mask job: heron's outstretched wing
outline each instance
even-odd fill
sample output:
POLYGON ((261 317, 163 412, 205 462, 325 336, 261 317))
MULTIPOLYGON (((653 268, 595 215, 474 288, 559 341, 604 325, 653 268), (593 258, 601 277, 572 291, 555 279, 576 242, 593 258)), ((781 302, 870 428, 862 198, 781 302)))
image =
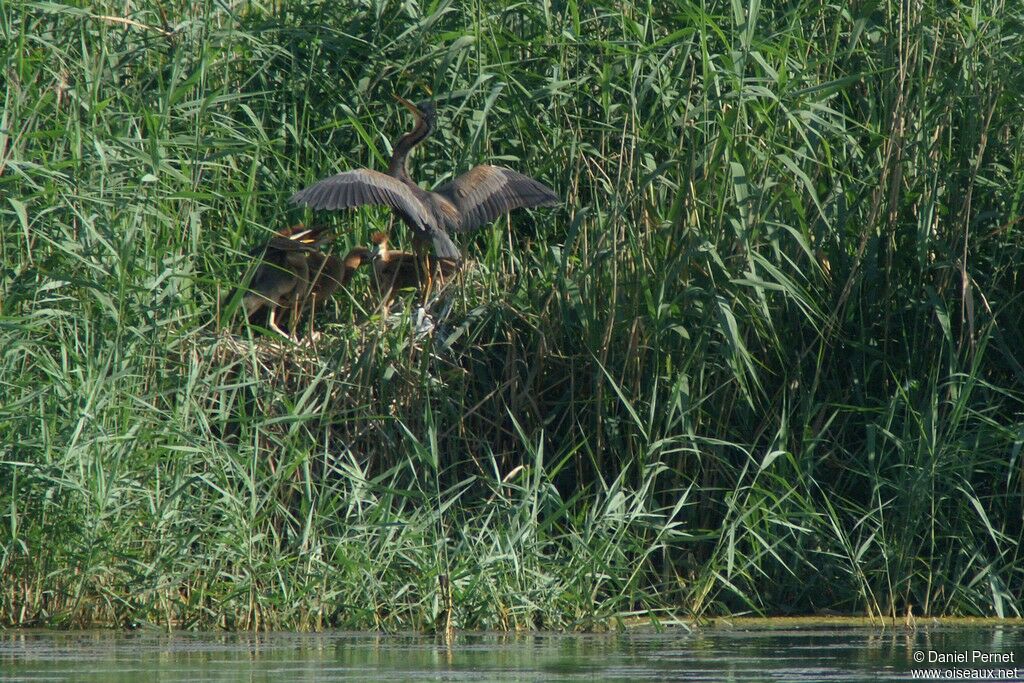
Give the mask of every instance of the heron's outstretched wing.
POLYGON ((514 209, 556 205, 561 201, 551 188, 529 177, 507 168, 488 165, 480 165, 435 190, 452 203, 460 211, 461 219, 459 226, 451 226, 457 231, 466 231, 474 229, 514 209))
POLYGON ((363 205, 377 205, 388 206, 407 217, 418 226, 428 226, 432 223, 426 209, 405 183, 386 174, 367 169, 356 169, 331 176, 293 194, 290 200, 294 203, 310 207, 316 210, 335 210, 363 205))

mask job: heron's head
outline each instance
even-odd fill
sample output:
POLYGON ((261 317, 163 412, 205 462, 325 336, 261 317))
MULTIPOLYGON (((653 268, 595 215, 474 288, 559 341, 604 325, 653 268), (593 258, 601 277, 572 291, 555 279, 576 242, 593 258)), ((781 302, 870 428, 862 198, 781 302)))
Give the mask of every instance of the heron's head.
POLYGON ((433 130, 436 119, 436 108, 432 100, 424 100, 415 104, 395 94, 394 96, 396 100, 410 111, 414 116, 418 126, 421 122, 429 128, 433 130))
POLYGON ((273 234, 273 238, 282 238, 300 241, 311 233, 311 229, 306 227, 306 225, 302 223, 298 223, 289 227, 280 229, 273 234))
POLYGON ((298 224, 278 233, 279 236, 285 237, 289 240, 299 243, 308 248, 319 248, 329 243, 334 240, 335 236, 333 232, 328 226, 322 225, 317 225, 308 228, 302 224, 298 224))

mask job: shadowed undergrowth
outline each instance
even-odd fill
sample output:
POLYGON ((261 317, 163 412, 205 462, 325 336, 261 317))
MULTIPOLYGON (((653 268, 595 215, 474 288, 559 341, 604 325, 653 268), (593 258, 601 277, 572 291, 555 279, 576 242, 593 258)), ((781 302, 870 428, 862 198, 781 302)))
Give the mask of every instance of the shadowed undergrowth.
MULTIPOLYGON (((0 619, 7 624, 169 623, 194 628, 442 628, 450 616, 456 628, 605 628, 627 619, 746 612, 1021 616, 1024 404, 1021 199, 1024 191, 1020 53, 1024 14, 1011 3, 979 8, 947 3, 863 3, 855 9, 811 3, 557 3, 504 10, 457 0, 437 3, 136 3, 128 16, 120 4, 0 3, 4 93, 0 117, 0 619), (442 129, 413 156, 414 175, 430 188, 482 161, 509 165, 556 188, 565 207, 514 215, 460 241, 475 267, 451 291, 434 335, 418 339, 409 316, 381 317, 364 273, 319 317, 316 347, 281 347, 219 306, 248 267, 247 249, 274 230, 310 218, 286 202, 291 192, 326 174, 361 165, 383 169, 393 140, 410 124, 390 93, 437 99, 442 129)), ((389 223, 387 212, 370 208, 330 216, 343 251, 389 223)))

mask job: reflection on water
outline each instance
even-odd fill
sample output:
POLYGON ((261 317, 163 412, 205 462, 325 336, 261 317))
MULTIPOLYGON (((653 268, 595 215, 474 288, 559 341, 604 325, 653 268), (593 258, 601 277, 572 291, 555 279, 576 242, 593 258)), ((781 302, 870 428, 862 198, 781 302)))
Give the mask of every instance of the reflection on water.
POLYGON ((317 681, 452 681, 485 680, 512 681, 624 681, 647 680, 713 681, 851 681, 908 680, 915 666, 953 669, 1017 667, 1024 676, 1024 627, 997 625, 981 627, 886 628, 828 627, 754 629, 720 628, 598 635, 531 634, 527 635, 460 634, 451 646, 427 636, 350 633, 300 634, 229 634, 14 631, 0 632, 0 681, 76 680, 118 683, 122 681, 317 681), (969 662, 977 650, 989 663, 969 662), (952 663, 915 663, 915 659, 947 660, 952 663), (968 663, 954 662, 964 652, 968 663), (992 663, 1008 658, 1014 663, 992 663))

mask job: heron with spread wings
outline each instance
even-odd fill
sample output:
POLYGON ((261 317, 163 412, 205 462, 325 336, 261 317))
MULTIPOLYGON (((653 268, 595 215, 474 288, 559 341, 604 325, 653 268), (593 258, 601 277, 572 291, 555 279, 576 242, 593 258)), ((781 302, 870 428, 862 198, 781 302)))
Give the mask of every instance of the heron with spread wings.
POLYGON ((500 166, 480 165, 431 192, 423 190, 409 175, 407 164, 410 151, 432 134, 436 124, 436 108, 430 100, 414 104, 396 95, 396 99, 412 113, 416 121, 414 129, 401 137, 395 145, 388 169, 385 173, 363 168, 339 173, 295 193, 291 198, 292 202, 318 210, 335 210, 370 204, 390 207, 412 232, 415 251, 424 261, 422 270, 429 290, 430 269, 425 260, 427 245, 432 245, 436 257, 461 261, 461 255, 448 233, 474 230, 497 217, 515 209, 557 205, 561 201, 551 188, 527 176, 500 166))

